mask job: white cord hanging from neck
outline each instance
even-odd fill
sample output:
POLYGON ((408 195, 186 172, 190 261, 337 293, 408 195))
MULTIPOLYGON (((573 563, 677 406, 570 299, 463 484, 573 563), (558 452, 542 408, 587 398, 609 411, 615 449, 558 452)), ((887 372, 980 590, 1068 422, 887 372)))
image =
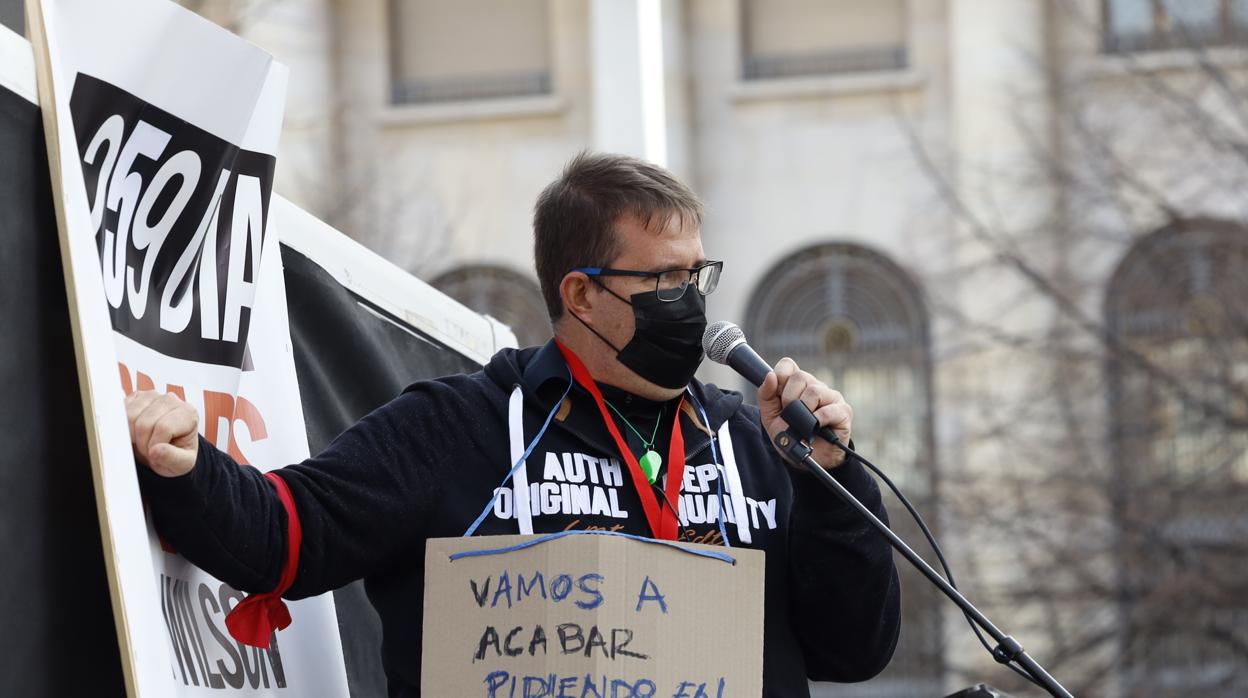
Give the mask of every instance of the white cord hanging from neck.
POLYGON ((740 543, 748 544, 752 542, 752 538, 749 525, 749 516, 746 507, 745 500, 729 427, 730 419, 726 419, 718 430, 718 439, 729 487, 729 494, 732 504, 740 543))
POLYGON ((523 393, 520 386, 516 385, 511 394, 509 402, 509 422, 510 452, 512 463, 520 463, 515 469, 512 477, 513 487, 513 507, 521 535, 529 535, 533 533, 530 491, 527 469, 527 463, 521 460, 525 454, 526 449, 523 430, 523 393))

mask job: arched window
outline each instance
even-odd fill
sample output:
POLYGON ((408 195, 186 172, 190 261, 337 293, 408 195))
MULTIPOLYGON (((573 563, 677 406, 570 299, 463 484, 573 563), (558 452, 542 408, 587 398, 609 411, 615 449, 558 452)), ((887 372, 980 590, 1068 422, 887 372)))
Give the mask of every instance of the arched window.
MULTIPOLYGON (((831 386, 841 391, 855 408, 854 441, 858 449, 887 471, 931 524, 935 524, 935 503, 928 317, 918 288, 906 272, 878 253, 852 244, 827 244, 800 251, 781 261, 766 274, 748 304, 745 332, 760 354, 774 361, 786 355, 831 386)), ((815 685, 813 696, 886 696, 941 695, 943 666, 939 592, 903 563, 898 567, 906 590, 902 638, 889 668, 872 682, 851 686, 815 685)), ((911 542, 922 537, 904 509, 889 502, 889 513, 894 529, 911 542)))
POLYGON ((1112 351, 1109 359, 1111 436, 1115 468, 1111 496, 1118 531, 1126 694, 1228 696, 1248 695, 1248 230, 1224 222, 1195 221, 1168 227, 1137 242, 1111 278, 1105 306, 1112 351))
POLYGON ((539 345, 547 341, 552 335, 551 325, 537 283, 526 276, 504 268, 492 266, 467 266, 438 275, 430 284, 477 312, 492 316, 513 329, 520 347, 539 345))

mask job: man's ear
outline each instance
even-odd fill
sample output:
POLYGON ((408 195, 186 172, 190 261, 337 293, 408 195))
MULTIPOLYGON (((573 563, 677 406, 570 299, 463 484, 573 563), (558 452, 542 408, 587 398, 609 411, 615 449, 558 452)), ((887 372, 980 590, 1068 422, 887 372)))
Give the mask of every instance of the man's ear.
POLYGON ((561 298, 565 311, 569 311, 583 318, 592 316, 594 298, 596 289, 592 280, 585 274, 581 272, 570 272, 562 278, 559 289, 561 298))

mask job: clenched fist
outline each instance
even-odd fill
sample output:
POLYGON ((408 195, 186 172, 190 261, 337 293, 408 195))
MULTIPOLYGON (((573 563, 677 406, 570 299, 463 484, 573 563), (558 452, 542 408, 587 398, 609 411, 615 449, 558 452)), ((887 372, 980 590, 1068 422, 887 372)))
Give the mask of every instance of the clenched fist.
POLYGON ((164 394, 154 391, 138 391, 126 397, 126 407, 131 439, 136 459, 157 474, 166 477, 175 477, 188 473, 195 465, 198 448, 198 415, 195 409, 173 394, 164 394))

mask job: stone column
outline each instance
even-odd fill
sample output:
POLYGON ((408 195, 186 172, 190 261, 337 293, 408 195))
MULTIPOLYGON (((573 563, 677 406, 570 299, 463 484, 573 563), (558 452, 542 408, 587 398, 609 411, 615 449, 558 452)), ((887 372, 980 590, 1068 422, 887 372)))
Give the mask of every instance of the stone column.
POLYGON ((592 106, 592 145, 595 150, 628 154, 663 165, 667 162, 667 135, 663 48, 663 11, 658 0, 591 0, 589 29, 592 76, 591 98, 592 106))

